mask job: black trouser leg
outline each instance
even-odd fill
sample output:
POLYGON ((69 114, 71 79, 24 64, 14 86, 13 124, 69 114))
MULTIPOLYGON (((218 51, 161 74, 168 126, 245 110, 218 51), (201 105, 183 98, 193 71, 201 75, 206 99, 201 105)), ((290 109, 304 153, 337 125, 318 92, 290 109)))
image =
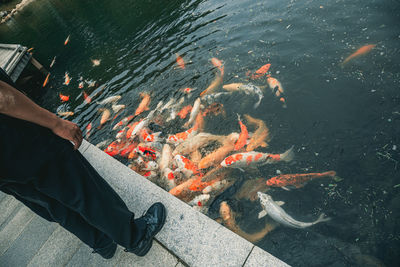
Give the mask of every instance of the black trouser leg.
POLYGON ((77 213, 67 208, 55 200, 34 189, 31 185, 27 184, 8 183, 0 186, 0 189, 6 193, 12 195, 28 207, 37 214, 47 220, 57 222, 67 230, 76 236, 83 242, 96 251, 107 250, 113 243, 112 239, 88 223, 77 213))

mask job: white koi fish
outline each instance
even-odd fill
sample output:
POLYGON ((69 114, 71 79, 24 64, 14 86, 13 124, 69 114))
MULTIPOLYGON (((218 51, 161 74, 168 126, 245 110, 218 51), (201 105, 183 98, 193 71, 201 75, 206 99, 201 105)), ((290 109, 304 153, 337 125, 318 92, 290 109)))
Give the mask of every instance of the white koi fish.
POLYGON ((292 228, 305 228, 317 224, 321 222, 329 221, 331 219, 326 217, 323 212, 316 221, 312 222, 304 222, 298 221, 293 218, 288 214, 280 207, 279 203, 274 201, 270 195, 261 192, 257 192, 261 204, 263 208, 263 211, 259 213, 258 218, 261 218, 268 214, 274 220, 279 223, 292 228))
POLYGON ((187 128, 195 121, 196 117, 200 110, 201 103, 201 99, 199 98, 197 98, 194 103, 190 115, 189 120, 185 123, 184 127, 187 128))
POLYGON ((99 102, 97 102, 97 104, 102 105, 103 105, 116 102, 122 97, 119 95, 115 95, 117 96, 112 96, 108 97, 105 99, 99 102))

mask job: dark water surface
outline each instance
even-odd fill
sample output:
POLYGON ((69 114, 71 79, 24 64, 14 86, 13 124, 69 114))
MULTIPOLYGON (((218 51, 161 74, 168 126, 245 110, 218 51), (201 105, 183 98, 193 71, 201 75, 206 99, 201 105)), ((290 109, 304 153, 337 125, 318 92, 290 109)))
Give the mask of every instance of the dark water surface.
MULTIPOLYGON (((207 122, 206 131, 216 134, 228 134, 233 131, 240 132, 235 113, 246 114, 264 120, 271 132, 272 140, 263 152, 281 153, 294 144, 296 155, 294 162, 272 165, 244 173, 235 170, 232 174, 237 182, 211 204, 208 214, 213 218, 218 217, 219 202, 226 200, 235 212, 239 226, 249 233, 259 231, 267 219, 257 220, 257 213, 262 210, 258 201, 238 200, 233 196, 244 180, 262 177, 266 179, 276 175, 277 169, 284 173, 319 172, 334 170, 343 180, 338 182, 331 179, 316 180, 299 189, 288 191, 276 188, 267 192, 276 200, 285 200, 284 209, 296 219, 311 222, 323 211, 333 220, 301 230, 279 226, 256 244, 272 254, 294 266, 398 266, 400 261, 400 156, 400 5, 398 1, 383 0, 291 1, 238 1, 115 1, 37 0, 0 28, 0 43, 18 43, 35 48, 34 56, 47 67, 56 55, 56 63, 52 69, 50 83, 45 89, 41 88, 39 103, 52 111, 75 111, 75 116, 70 118, 84 128, 91 121, 96 127, 99 122, 98 105, 84 103, 78 84, 78 77, 98 82, 98 89, 85 87, 88 93, 102 92, 97 101, 112 95, 122 95, 119 104, 127 104, 126 113, 133 112, 140 102, 139 92, 152 92, 151 110, 161 100, 167 101, 170 96, 181 97, 179 89, 187 87, 197 88, 188 104, 193 102, 200 92, 206 88, 215 77, 215 70, 209 59, 216 56, 225 63, 224 83, 246 82, 246 71, 253 72, 266 63, 271 63, 271 74, 281 82, 286 91, 288 108, 284 110, 268 89, 259 108, 253 109, 254 100, 245 96, 226 98, 223 103, 228 116, 207 122), (377 44, 371 52, 351 61, 343 69, 338 64, 360 47, 369 44, 377 44), (175 53, 179 53, 186 62, 185 70, 176 69, 175 53), (58 92, 72 96, 66 105, 60 102, 58 92), (72 78, 69 86, 63 85, 64 74, 67 70, 72 78), (101 59, 100 67, 92 67, 91 59, 101 59), (64 47, 63 42, 69 34, 71 43, 64 47)), ((89 140, 95 144, 115 136, 110 124, 93 133, 89 140)), ((259 85, 266 85, 265 78, 253 82, 259 85)), ((176 127, 167 133, 176 133, 176 127)))

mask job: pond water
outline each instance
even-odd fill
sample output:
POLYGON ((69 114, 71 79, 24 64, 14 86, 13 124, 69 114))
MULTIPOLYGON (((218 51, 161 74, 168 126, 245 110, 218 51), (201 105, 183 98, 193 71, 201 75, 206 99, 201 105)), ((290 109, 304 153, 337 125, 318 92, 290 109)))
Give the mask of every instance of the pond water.
MULTIPOLYGON (((171 98, 177 101, 184 96, 184 101, 179 108, 194 103, 198 96, 222 74, 222 68, 214 67, 211 58, 223 61, 223 84, 240 83, 258 85, 262 90, 263 96, 259 107, 253 108, 258 97, 241 91, 222 96, 216 100, 220 112, 206 114, 203 132, 219 135, 242 132, 237 119, 238 113, 251 134, 256 128, 246 119, 245 114, 263 121, 269 130, 268 147, 256 147, 257 152, 279 154, 293 146, 294 160, 249 168, 223 170, 219 176, 227 180, 227 186, 217 193, 213 193, 202 211, 212 218, 220 221, 220 206, 226 203, 233 213, 231 219, 222 221, 226 226, 287 263, 296 266, 398 266, 400 259, 400 174, 399 170, 400 122, 400 5, 398 1, 382 0, 339 0, 333 1, 291 0, 252 1, 248 0, 216 1, 116 1, 36 0, 0 28, 0 43, 18 43, 33 48, 34 57, 48 68, 56 55, 48 85, 42 89, 41 81, 37 83, 38 92, 34 97, 39 104, 54 112, 73 111, 74 115, 68 118, 81 126, 83 130, 92 122, 92 133, 87 139, 94 145, 108 139, 107 146, 117 138, 113 126, 123 118, 133 114, 141 101, 140 92, 150 93, 150 110, 154 110, 159 102, 167 103, 171 98), (322 212, 332 219, 301 230, 275 224, 269 215, 257 219, 262 207, 255 195, 257 191, 267 192, 275 201, 284 201, 283 209, 297 220, 308 222, 316 220, 322 212), (334 170, 338 177, 316 179, 299 188, 288 191, 278 187, 266 188, 265 181, 279 174, 318 173, 334 170), (114 121, 109 120, 98 130, 102 113, 98 108, 111 108, 111 104, 101 105, 96 102, 115 95, 122 95, 117 104, 127 105, 114 121), (278 79, 284 88, 287 108, 273 94, 267 85, 267 74, 278 79), (376 45, 373 49, 341 65, 347 57, 364 45, 376 45), (252 74, 267 63, 271 64, 269 71, 257 79, 251 79, 252 74), (185 69, 178 67, 176 53, 184 60, 185 69), (61 103, 59 93, 70 96, 69 101, 61 103), (72 82, 64 86, 65 72, 69 73, 72 82), (89 105, 84 101, 83 91, 93 99, 89 105), (80 77, 88 82, 79 88, 80 77), (93 59, 100 59, 100 65, 94 66, 93 59), (183 88, 195 89, 186 95, 183 88), (69 43, 63 46, 68 35, 69 43)), ((171 107, 153 117, 149 126, 154 132, 162 131, 164 137, 186 130, 183 125, 188 119, 178 118, 165 122, 172 112, 171 107)), ((218 142, 211 142, 198 150, 202 158, 218 147, 218 142)), ((133 161, 117 155, 117 159, 128 166, 133 161)), ((146 110, 131 122, 139 121, 150 113, 146 110)), ((202 192, 192 193, 181 198, 187 200, 202 192)), ((219 83, 215 92, 225 92, 219 83)), ((210 105, 203 99, 204 112, 210 105)), ((162 187, 161 178, 152 178, 162 187)))

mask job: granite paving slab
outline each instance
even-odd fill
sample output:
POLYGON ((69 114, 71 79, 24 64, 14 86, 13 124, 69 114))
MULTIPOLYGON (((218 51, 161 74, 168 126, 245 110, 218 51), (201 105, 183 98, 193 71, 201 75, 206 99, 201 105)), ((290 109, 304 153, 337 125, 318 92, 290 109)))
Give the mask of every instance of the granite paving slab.
POLYGON ((28 266, 33 267, 44 267, 63 266, 68 263, 68 262, 79 247, 81 243, 79 239, 60 226, 58 226, 49 238, 29 263, 28 266))
POLYGON ((255 246, 249 256, 244 266, 245 267, 255 267, 264 266, 283 267, 288 267, 289 265, 270 254, 262 249, 256 246, 255 246))
POLYGON ((2 230, 7 223, 12 217, 12 216, 16 211, 22 207, 22 204, 12 196, 8 195, 7 195, 1 200, 0 205, 0 231, 2 230))
POLYGON ((137 256, 132 253, 122 253, 118 262, 117 266, 136 266, 157 267, 161 266, 166 267, 175 267, 178 262, 178 259, 159 244, 158 242, 154 241, 152 247, 146 256, 142 257, 137 256))
POLYGON ((99 267, 118 266, 117 264, 120 259, 121 254, 124 253, 123 249, 118 245, 117 250, 113 258, 109 259, 103 259, 100 255, 96 253, 92 253, 92 249, 82 242, 79 248, 69 261, 65 267, 83 267, 81 266, 90 267, 99 267))
POLYGON ((17 238, 24 229, 26 226, 32 219, 34 215, 32 211, 30 211, 28 207, 23 206, 5 226, 0 232, 0 256, 4 254, 4 253, 11 245, 17 238))
POLYGON ((90 145, 90 143, 84 139, 83 138, 82 143, 78 150, 79 150, 79 152, 83 154, 90 145))
POLYGON ((58 225, 55 223, 51 223, 36 215, 35 215, 18 237, 7 250, 0 258, 0 266, 26 266, 49 237, 58 225))

